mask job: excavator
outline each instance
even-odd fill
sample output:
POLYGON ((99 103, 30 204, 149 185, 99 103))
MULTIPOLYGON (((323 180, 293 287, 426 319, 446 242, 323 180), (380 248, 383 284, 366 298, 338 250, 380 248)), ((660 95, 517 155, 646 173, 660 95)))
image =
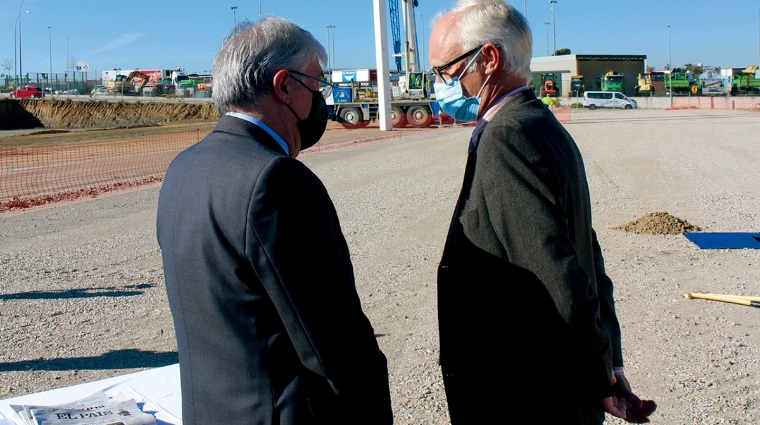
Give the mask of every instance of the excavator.
POLYGON ((139 88, 135 87, 136 94, 139 94, 144 87, 150 80, 150 76, 147 75, 139 71, 135 70, 129 74, 126 80, 125 79, 125 84, 131 82, 136 78, 141 78, 141 84, 139 88))
POLYGON ((107 88, 111 90, 120 91, 124 88, 124 85, 130 83, 136 78, 140 78, 142 82, 139 88, 134 86, 134 91, 129 93, 130 94, 139 95, 144 86, 149 82, 150 76, 147 75, 137 70, 131 72, 128 76, 120 75, 116 75, 115 80, 107 82, 107 88))

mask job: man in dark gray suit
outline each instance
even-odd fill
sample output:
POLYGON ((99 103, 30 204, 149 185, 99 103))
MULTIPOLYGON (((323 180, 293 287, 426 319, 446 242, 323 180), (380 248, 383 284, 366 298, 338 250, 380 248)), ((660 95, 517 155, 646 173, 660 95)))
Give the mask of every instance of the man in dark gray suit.
POLYGON ((434 89, 442 110, 458 120, 477 122, 470 143, 463 185, 453 216, 438 273, 440 359, 451 420, 454 425, 481 423, 542 423, 540 413, 554 424, 602 424, 605 411, 633 422, 647 422, 656 404, 635 397, 624 375, 620 329, 615 313, 612 282, 605 272, 602 253, 592 226, 590 197, 582 158, 573 139, 529 89, 532 38, 527 22, 521 14, 501 0, 459 0, 454 9, 440 18, 430 37, 430 59, 436 78, 434 89))
POLYGON ((226 38, 214 62, 214 100, 222 116, 211 134, 176 157, 167 171, 158 204, 157 235, 162 252, 168 296, 176 330, 181 376, 184 425, 235 424, 392 424, 386 358, 379 349, 372 326, 362 310, 356 290, 349 251, 334 207, 322 182, 295 157, 322 137, 327 121, 326 105, 319 91, 326 52, 310 33, 283 19, 269 16, 257 23, 243 22, 226 38))

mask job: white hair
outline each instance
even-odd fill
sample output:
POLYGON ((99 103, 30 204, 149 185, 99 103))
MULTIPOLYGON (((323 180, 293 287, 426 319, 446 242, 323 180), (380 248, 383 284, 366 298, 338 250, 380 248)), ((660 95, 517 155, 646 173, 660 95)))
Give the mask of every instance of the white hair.
POLYGON ((304 72, 306 67, 316 59, 322 64, 326 63, 327 55, 325 49, 311 34, 288 20, 277 17, 266 17, 256 23, 244 21, 237 25, 225 39, 215 59, 213 66, 213 98, 220 113, 224 114, 234 107, 249 107, 257 104, 261 98, 271 92, 274 75, 280 70, 287 69, 304 72))
POLYGON ((500 48, 503 59, 503 65, 509 74, 520 78, 524 78, 527 84, 531 77, 530 64, 532 56, 532 35, 527 21, 522 14, 513 7, 502 0, 459 0, 452 11, 458 13, 457 28, 452 30, 459 34, 451 34, 461 41, 464 52, 490 42, 495 44, 500 48))

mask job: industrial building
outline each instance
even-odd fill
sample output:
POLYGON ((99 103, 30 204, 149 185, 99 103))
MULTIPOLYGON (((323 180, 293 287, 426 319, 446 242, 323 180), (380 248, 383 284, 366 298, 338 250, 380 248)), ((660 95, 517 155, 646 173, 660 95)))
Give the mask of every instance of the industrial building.
POLYGON ((542 74, 554 74, 559 96, 573 96, 571 85, 571 76, 583 76, 583 82, 586 90, 601 90, 601 79, 608 71, 615 71, 624 77, 624 94, 633 95, 639 73, 646 72, 646 55, 598 55, 572 54, 568 55, 541 57, 534 57, 531 62, 532 84, 535 88, 536 95, 541 96, 542 74))

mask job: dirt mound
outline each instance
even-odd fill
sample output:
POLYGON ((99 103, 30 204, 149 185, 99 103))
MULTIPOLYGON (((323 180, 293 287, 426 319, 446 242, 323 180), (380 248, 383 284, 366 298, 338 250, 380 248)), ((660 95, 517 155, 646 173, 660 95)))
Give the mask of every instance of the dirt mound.
POLYGON ((669 234, 681 234, 687 231, 698 231, 703 229, 691 224, 686 221, 671 215, 666 212, 655 212, 653 213, 648 213, 639 218, 628 223, 613 227, 611 229, 619 230, 639 234, 656 234, 660 235, 669 234))
MULTIPOLYGON (((131 127, 158 124, 181 121, 216 121, 219 117, 218 112, 213 104, 148 102, 150 103, 96 101, 46 100, 20 99, 0 101, 17 104, 2 109, 16 112, 20 115, 35 117, 44 128, 98 128, 131 127)), ((13 129, 30 127, 13 127, 15 119, 8 117, 7 122, 0 123, 0 129, 13 129)))

